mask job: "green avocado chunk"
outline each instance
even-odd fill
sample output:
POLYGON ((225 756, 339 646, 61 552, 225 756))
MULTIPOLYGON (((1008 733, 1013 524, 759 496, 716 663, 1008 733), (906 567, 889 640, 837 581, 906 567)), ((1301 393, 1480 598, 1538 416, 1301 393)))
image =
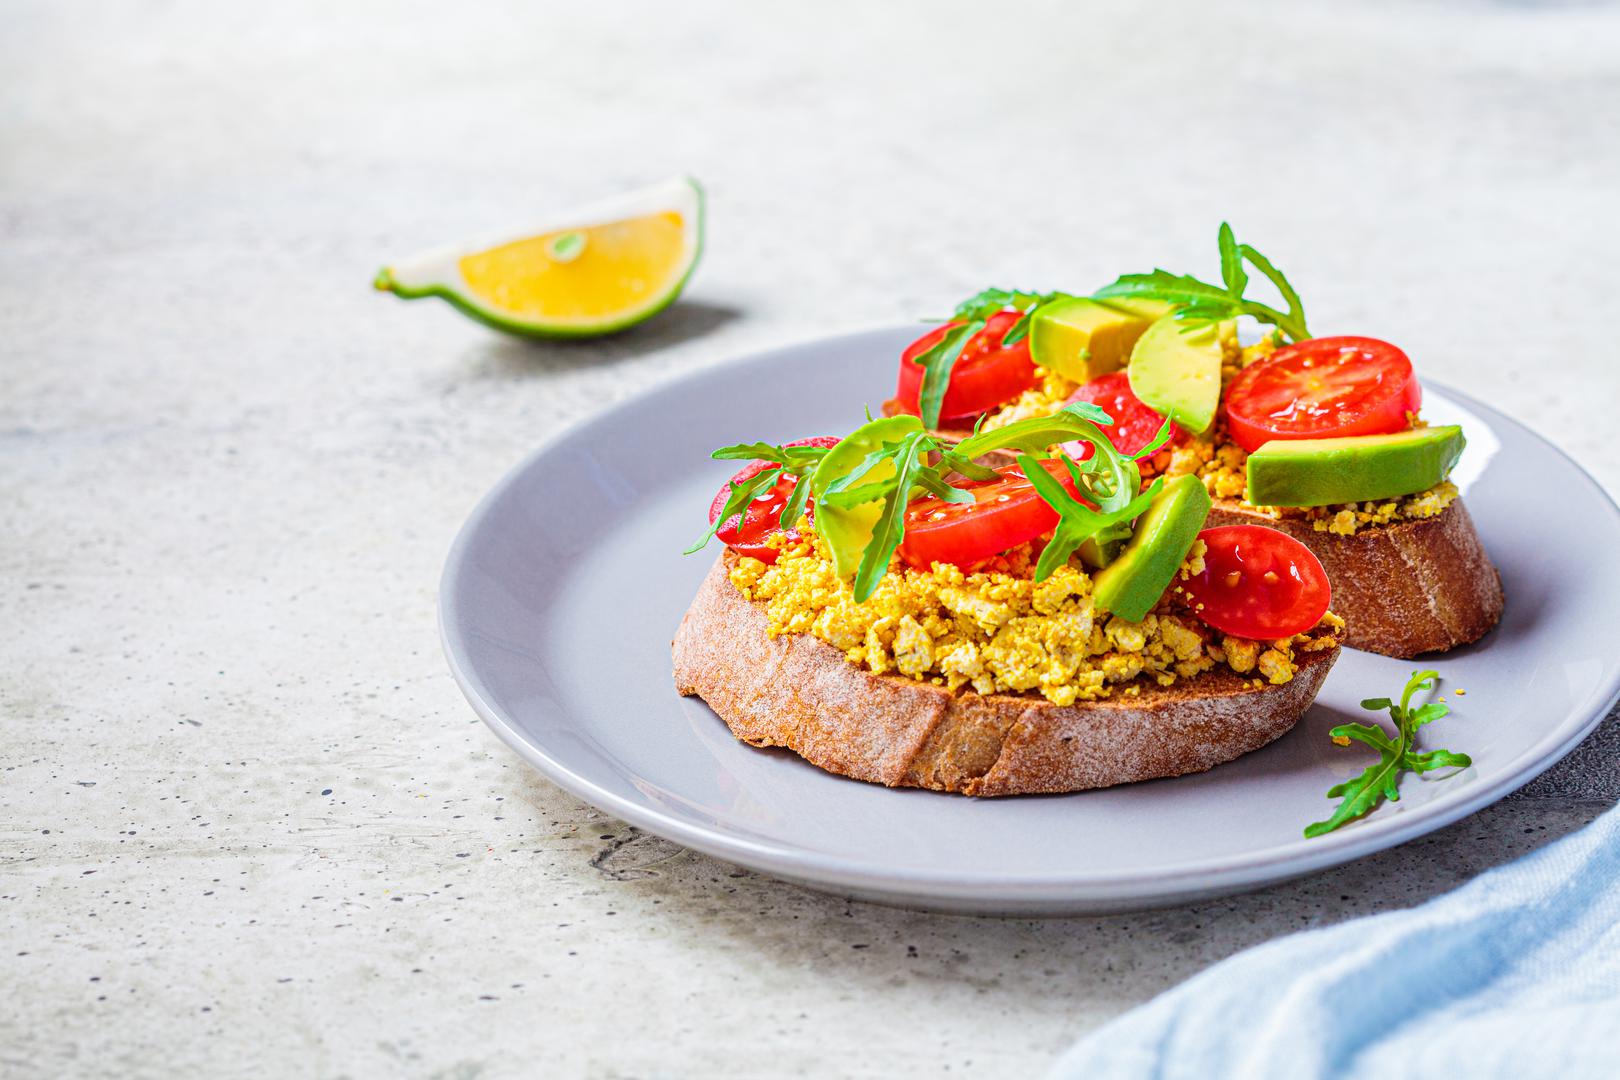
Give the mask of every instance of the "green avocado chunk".
POLYGON ((1132 392, 1144 403, 1196 435, 1208 430, 1213 423, 1220 398, 1222 353, 1221 340, 1223 324, 1189 324, 1168 315, 1153 322, 1136 342, 1129 361, 1128 376, 1132 392))
POLYGON ((1385 499, 1423 491, 1445 480, 1461 455, 1466 441, 1458 425, 1419 428, 1393 434, 1306 440, 1271 440, 1248 456, 1246 500, 1254 505, 1307 507, 1385 499))
POLYGON ((1122 530, 1121 534, 1116 536, 1106 533, 1086 539, 1077 550, 1082 562, 1093 569, 1101 569, 1115 560, 1126 544, 1129 535, 1128 530, 1122 530))
MULTIPOLYGON (((819 498, 833 481, 854 471, 870 452, 898 442, 910 433, 923 430, 922 422, 915 416, 901 415, 869 421, 832 447, 810 475, 811 495, 819 498)), ((815 530, 829 543, 836 573, 850 578, 856 573, 866 546, 871 540, 876 523, 882 512, 882 502, 873 501, 846 510, 818 503, 814 509, 815 530)), ((861 479, 861 483, 879 482, 894 475, 894 467, 885 460, 877 465, 861 479)))
POLYGON ((1134 622, 1141 621, 1162 597, 1202 529, 1212 502, 1200 478, 1186 474, 1169 481, 1138 520, 1133 536, 1122 552, 1109 565, 1093 574, 1095 607, 1134 622))
POLYGON ((1134 344, 1152 321, 1171 311, 1170 305, 1158 301, 1129 298, 1105 301, 1081 297, 1055 299, 1039 308, 1031 320, 1029 339, 1033 363, 1081 384, 1119 369, 1125 365, 1134 344))

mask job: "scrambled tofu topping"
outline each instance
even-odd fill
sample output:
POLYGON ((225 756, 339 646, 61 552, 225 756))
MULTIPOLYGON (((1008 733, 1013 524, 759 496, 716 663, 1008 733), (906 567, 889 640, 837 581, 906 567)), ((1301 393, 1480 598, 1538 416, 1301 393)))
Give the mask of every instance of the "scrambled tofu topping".
MULTIPOLYGON (((771 538, 781 553, 773 564, 739 557, 728 576, 743 597, 765 605, 771 636, 806 632, 836 647, 852 662, 879 674, 895 674, 955 689, 966 686, 979 693, 1034 692, 1059 705, 1139 692, 1146 679, 1164 687, 1222 665, 1260 683, 1286 684, 1297 671, 1296 654, 1331 647, 1344 624, 1330 612, 1312 633, 1270 643, 1223 636, 1167 602, 1138 624, 1094 611, 1091 578, 1075 565, 1061 567, 1040 584, 1029 577, 1030 550, 1010 553, 999 565, 969 573, 944 563, 922 572, 895 562, 868 602, 856 604, 850 584, 835 574, 823 541, 811 534, 809 539, 771 538)), ((1202 543, 1195 544, 1184 572, 1198 573, 1203 555, 1202 543)))
POLYGON ((1285 516, 1300 516, 1310 521, 1314 530, 1350 536, 1363 527, 1435 517, 1442 513, 1459 495, 1457 487, 1448 480, 1416 494, 1380 502, 1368 502, 1306 508, 1260 508, 1285 516))
MULTIPOLYGON (((1247 452, 1231 440, 1222 417, 1207 435, 1167 449, 1140 463, 1144 480, 1160 474, 1169 477, 1190 474, 1199 476, 1212 498, 1243 499, 1247 484, 1247 452)), ((1296 518, 1310 521, 1314 530, 1350 537, 1362 528, 1439 516, 1459 495, 1457 487, 1448 480, 1419 493, 1382 501, 1329 505, 1309 508, 1254 506, 1256 510, 1275 518, 1296 518)), ((988 418, 984 429, 995 429, 1018 420, 1053 414, 1078 387, 1057 374, 1047 373, 1041 385, 1028 391, 988 418)), ((1221 379, 1225 387, 1243 368, 1274 352, 1278 346, 1270 335, 1255 345, 1240 347, 1234 338, 1223 338, 1224 361, 1221 379)), ((1415 414, 1411 418, 1414 428, 1425 425, 1415 414)))

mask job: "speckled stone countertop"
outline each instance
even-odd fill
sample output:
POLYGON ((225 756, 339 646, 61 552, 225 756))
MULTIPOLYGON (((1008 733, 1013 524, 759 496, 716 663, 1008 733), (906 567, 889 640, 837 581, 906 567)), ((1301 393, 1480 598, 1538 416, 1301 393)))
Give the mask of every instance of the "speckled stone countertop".
POLYGON ((130 4, 90 8, 41 2, 7 4, 0 117, 0 642, 1 1073, 11 1076, 519 1076, 1029 1074, 1079 1034, 1234 951, 1286 932, 1416 902, 1584 823, 1620 796, 1617 721, 1516 797, 1405 848, 1266 892, 1147 915, 1047 922, 943 917, 843 902, 742 872, 623 826, 542 781, 477 722, 448 677, 436 639, 434 586, 449 541, 473 502, 520 456, 563 423, 666 377, 762 347, 913 317, 986 283, 1099 282, 1121 267, 1209 265, 1215 222, 1228 217, 1305 286, 1315 326, 1371 329, 1404 344, 1424 369, 1542 430, 1618 491, 1613 300, 1620 146, 1601 126, 1620 112, 1620 11, 1611 6, 1259 4, 1154 4, 1152 14, 1061 5, 808 5, 770 17, 700 4, 130 4), (711 193, 710 248, 685 302, 645 328, 597 344, 547 348, 501 339, 434 305, 402 306, 367 289, 385 259, 679 171, 701 176, 711 193))

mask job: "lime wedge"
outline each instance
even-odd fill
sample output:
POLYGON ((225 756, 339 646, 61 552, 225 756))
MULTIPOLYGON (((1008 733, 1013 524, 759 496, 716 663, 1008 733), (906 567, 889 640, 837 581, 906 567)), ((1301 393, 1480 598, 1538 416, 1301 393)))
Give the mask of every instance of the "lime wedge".
POLYGON ((442 247, 383 268, 373 285, 407 300, 439 296, 467 315, 496 329, 530 337, 573 338, 600 336, 636 325, 661 311, 677 298, 697 263, 702 248, 704 208, 703 190, 690 178, 676 177, 657 185, 555 215, 520 234, 442 247))

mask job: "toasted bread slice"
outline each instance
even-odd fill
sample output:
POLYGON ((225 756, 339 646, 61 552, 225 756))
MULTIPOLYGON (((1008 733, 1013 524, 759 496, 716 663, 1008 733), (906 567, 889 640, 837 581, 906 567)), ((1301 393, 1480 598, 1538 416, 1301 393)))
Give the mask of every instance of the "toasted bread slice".
POLYGON ((1500 575, 1487 556, 1461 497, 1436 516, 1364 528, 1349 537, 1314 529, 1309 520, 1272 518, 1235 499, 1216 499, 1205 527, 1253 523, 1282 531, 1311 548, 1326 569, 1333 589, 1333 610, 1346 621, 1345 646, 1401 658, 1447 649, 1478 640, 1498 623, 1505 603, 1500 575))
POLYGON ((736 557, 727 550, 711 568, 673 641, 674 681, 680 694, 701 696, 740 740, 756 746, 783 746, 827 771, 889 786, 912 786, 979 796, 1068 792, 1203 771, 1266 745, 1292 728, 1312 703, 1338 654, 1338 646, 1298 655, 1299 670, 1288 684, 1260 686, 1223 668, 1163 688, 1148 681, 1138 694, 1061 707, 1034 695, 955 692, 900 676, 876 675, 849 662, 837 649, 806 633, 768 637, 764 607, 743 597, 727 578, 736 557))
MULTIPOLYGON (((1345 646, 1399 658, 1446 650, 1481 639, 1499 622, 1505 604, 1500 575, 1487 556, 1472 521, 1460 497, 1438 516, 1365 527, 1348 537, 1315 529, 1307 520, 1272 517, 1237 499, 1216 499, 1205 527, 1251 523, 1281 530, 1308 546, 1323 564, 1333 588, 1333 610, 1347 621, 1345 646)), ((883 404, 885 416, 906 411, 895 398, 883 404)), ((948 429, 936 433, 951 439, 965 438, 971 431, 948 429)), ((995 453, 993 465, 1013 461, 1013 456, 995 453)))

